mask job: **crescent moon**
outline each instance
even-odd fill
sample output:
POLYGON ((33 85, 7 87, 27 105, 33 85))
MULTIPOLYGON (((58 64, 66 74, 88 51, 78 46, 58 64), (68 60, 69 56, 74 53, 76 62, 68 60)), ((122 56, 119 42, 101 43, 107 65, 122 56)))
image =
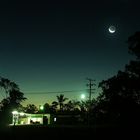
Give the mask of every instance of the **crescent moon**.
POLYGON ((116 31, 114 26, 110 26, 108 30, 109 30, 110 33, 115 33, 115 31, 116 31))

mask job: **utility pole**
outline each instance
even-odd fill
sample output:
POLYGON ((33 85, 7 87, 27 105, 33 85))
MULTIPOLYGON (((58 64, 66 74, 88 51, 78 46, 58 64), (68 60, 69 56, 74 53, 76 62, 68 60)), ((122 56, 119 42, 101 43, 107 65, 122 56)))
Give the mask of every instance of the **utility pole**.
POLYGON ((87 86, 89 87, 89 100, 91 103, 91 96, 93 92, 94 91, 91 91, 95 89, 92 89, 92 86, 96 85, 93 83, 95 80, 88 78, 87 77, 88 82, 87 86))
POLYGON ((95 85, 94 82, 95 80, 88 78, 87 77, 88 82, 87 86, 89 87, 89 104, 87 118, 89 127, 90 126, 91 118, 91 105, 92 95, 93 91, 91 91, 95 89, 91 88, 95 85))

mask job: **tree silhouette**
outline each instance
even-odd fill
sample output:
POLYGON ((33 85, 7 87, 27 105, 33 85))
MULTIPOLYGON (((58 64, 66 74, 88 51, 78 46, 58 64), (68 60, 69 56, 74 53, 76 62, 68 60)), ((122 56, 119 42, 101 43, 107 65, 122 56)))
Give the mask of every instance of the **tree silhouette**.
POLYGON ((47 103, 45 103, 44 106, 44 112, 47 113, 51 113, 51 106, 47 103))
POLYGON ((50 108, 51 108, 51 112, 54 112, 52 113, 56 112, 58 104, 58 103, 59 102, 53 101, 50 108))
POLYGON ((13 82, 8 79, 0 77, 0 87, 4 89, 5 93, 5 98, 1 101, 0 105, 1 103, 1 112, 0 112, 1 114, 0 119, 3 119, 3 123, 6 123, 8 121, 8 117, 10 116, 12 111, 14 110, 12 109, 17 109, 20 105, 20 103, 26 99, 24 96, 24 95, 20 90, 17 84, 13 82))
POLYGON ((67 103, 65 103, 63 108, 64 110, 63 111, 67 114, 74 114, 72 115, 76 114, 78 115, 79 113, 80 115, 80 106, 79 108, 80 101, 72 100, 68 101, 67 103))
POLYGON ((6 94, 5 98, 7 98, 9 93, 11 92, 9 91, 15 90, 19 90, 19 89, 18 85, 13 82, 12 82, 8 79, 1 77, 0 78, 0 87, 4 89, 5 90, 5 94, 6 94))
POLYGON ((5 98, 7 98, 11 103, 14 102, 18 104, 27 98, 24 97, 24 95, 20 90, 17 84, 13 82, 12 82, 8 79, 0 77, 0 87, 4 89, 6 94, 5 98))
POLYGON ((129 37, 127 43, 128 41, 129 47, 129 52, 132 54, 136 55, 139 60, 140 58, 140 32, 136 32, 135 34, 129 37))
POLYGON ((25 112, 28 113, 33 113, 31 114, 37 113, 38 109, 34 104, 27 104, 27 106, 25 108, 25 112))
POLYGON ((125 66, 125 70, 123 71, 118 71, 117 75, 116 75, 112 77, 107 80, 103 80, 99 85, 99 87, 101 87, 103 91, 98 98, 98 105, 96 106, 96 110, 98 107, 98 116, 104 116, 108 121, 115 122, 115 121, 118 122, 119 121, 121 123, 127 122, 126 123, 131 121, 132 123, 135 119, 136 120, 138 121, 138 117, 140 113, 140 61, 139 57, 140 43, 140 34, 138 31, 136 34, 130 37, 129 37, 128 41, 129 45, 129 51, 137 56, 137 60, 130 61, 130 63, 125 66))
POLYGON ((65 98, 63 94, 59 94, 61 95, 57 96, 57 101, 58 99, 57 103, 59 106, 60 111, 63 111, 64 106, 64 102, 69 99, 67 98, 65 98))
POLYGON ((70 101, 72 100, 68 101, 68 103, 64 104, 63 109, 66 111, 73 111, 74 107, 72 101, 70 101))

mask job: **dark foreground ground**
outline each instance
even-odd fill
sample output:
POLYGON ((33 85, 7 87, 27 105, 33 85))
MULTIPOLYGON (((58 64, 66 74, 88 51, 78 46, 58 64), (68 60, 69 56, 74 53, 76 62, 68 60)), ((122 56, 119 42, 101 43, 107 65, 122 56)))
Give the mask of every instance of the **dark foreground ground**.
POLYGON ((92 139, 94 140, 99 139, 103 139, 101 140, 110 139, 112 140, 117 139, 119 140, 124 139, 130 139, 134 140, 136 139, 140 139, 140 130, 138 127, 132 126, 95 126, 97 127, 93 126, 50 126, 32 125, 28 126, 24 125, 26 126, 10 126, 4 129, 1 129, 0 134, 0 138, 7 139, 16 139, 20 140, 22 139, 26 140, 28 139, 33 140, 31 139, 45 140, 49 140, 53 139, 57 140, 61 139, 60 140, 66 139, 64 140, 71 139, 78 139, 76 140, 85 139, 85 140, 92 139))

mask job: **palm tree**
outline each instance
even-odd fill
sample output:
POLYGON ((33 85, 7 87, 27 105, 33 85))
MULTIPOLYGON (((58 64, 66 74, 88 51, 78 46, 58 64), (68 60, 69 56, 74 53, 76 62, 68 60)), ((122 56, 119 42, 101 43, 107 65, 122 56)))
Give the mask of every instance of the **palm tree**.
POLYGON ((56 113, 57 108, 58 104, 58 102, 54 101, 51 103, 50 110, 51 113, 56 113))
POLYGON ((67 99, 68 101, 68 98, 65 98, 63 94, 59 94, 61 95, 57 96, 57 100, 59 100, 57 102, 59 106, 59 108, 62 112, 63 111, 64 103, 67 99))

